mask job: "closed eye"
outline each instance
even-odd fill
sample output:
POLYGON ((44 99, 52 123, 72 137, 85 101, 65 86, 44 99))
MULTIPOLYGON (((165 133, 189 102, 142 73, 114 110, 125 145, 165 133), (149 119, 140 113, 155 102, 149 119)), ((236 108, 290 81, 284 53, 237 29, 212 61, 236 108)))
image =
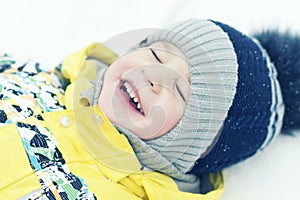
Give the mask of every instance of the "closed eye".
POLYGON ((159 58, 158 56, 152 48, 150 48, 150 50, 155 58, 158 62, 162 63, 162 62, 159 58))
POLYGON ((186 101, 186 99, 183 94, 178 85, 176 83, 176 89, 178 92, 180 96, 183 100, 185 103, 186 101))

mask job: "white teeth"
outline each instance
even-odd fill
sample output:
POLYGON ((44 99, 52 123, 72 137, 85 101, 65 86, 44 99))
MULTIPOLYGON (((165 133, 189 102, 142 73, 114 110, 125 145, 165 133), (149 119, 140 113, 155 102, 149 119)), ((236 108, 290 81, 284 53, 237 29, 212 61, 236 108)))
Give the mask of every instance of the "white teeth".
POLYGON ((125 82, 124 85, 128 94, 129 94, 130 98, 135 102, 137 107, 140 111, 141 112, 143 113, 143 109, 142 111, 141 106, 139 102, 138 103, 138 98, 136 96, 134 92, 134 90, 128 82, 125 82))
POLYGON ((134 92, 130 92, 132 93, 129 93, 129 95, 131 98, 135 98, 135 96, 134 92))
POLYGON ((125 86, 128 93, 131 98, 134 98, 135 96, 133 88, 131 87, 129 83, 125 82, 124 85, 125 86))

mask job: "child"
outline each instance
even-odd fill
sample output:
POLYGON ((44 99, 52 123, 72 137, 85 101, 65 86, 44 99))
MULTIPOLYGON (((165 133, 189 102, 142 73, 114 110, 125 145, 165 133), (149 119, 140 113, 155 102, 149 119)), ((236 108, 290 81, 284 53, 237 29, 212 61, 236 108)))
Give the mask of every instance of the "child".
POLYGON ((41 71, 38 65, 21 65, 16 61, 2 57, 1 96, 1 123, 0 144, 5 150, 0 153, 3 162, 0 175, 0 196, 9 199, 21 198, 76 199, 176 199, 219 199, 223 188, 222 177, 219 173, 222 169, 249 157, 265 147, 280 131, 282 124, 284 130, 291 130, 300 127, 299 109, 300 105, 299 90, 299 37, 273 32, 258 34, 255 39, 246 36, 229 26, 211 20, 190 19, 175 24, 148 37, 130 52, 119 57, 101 44, 94 44, 66 59, 60 69, 61 75, 41 71), (278 70, 278 82, 275 66, 278 70), (276 66, 269 60, 269 56, 276 66))

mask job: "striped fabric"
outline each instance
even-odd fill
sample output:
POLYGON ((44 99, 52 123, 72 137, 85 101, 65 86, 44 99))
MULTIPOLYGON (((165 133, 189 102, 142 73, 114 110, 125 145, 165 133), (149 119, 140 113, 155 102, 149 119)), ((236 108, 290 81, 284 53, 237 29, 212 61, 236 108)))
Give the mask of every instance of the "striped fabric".
POLYGON ((270 109, 272 114, 270 118, 270 122, 268 128, 268 134, 265 141, 264 142, 261 147, 262 151, 266 146, 268 146, 273 139, 280 133, 283 121, 284 111, 285 111, 283 102, 282 95, 279 83, 277 79, 277 71, 275 67, 271 61, 267 53, 259 43, 260 42, 256 41, 253 37, 254 42, 258 45, 262 52, 264 57, 265 57, 267 62, 267 66, 270 72, 271 90, 272 88, 271 94, 272 92, 272 102, 271 107, 270 109))
POLYGON ((266 146, 279 132, 281 127, 284 108, 282 101, 281 92, 276 76, 276 70, 266 54, 259 44, 249 37, 229 26, 218 22, 214 22, 224 30, 229 36, 237 56, 239 65, 238 72, 238 84, 234 100, 224 124, 219 137, 214 147, 209 154, 204 157, 200 157, 196 162, 191 172, 194 173, 206 173, 223 170, 222 169, 247 158, 258 152, 266 146))

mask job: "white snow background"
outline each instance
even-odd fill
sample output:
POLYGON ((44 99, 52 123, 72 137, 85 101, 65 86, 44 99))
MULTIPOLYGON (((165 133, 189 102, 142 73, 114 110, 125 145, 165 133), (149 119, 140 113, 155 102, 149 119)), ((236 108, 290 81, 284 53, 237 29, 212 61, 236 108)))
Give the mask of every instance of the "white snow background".
MULTIPOLYGON (((235 0, 153 0, 149 1, 135 0, 56 0, 49 1, 41 0, 0 0, 0 52, 7 52, 21 58, 30 58, 38 61, 47 66, 54 66, 69 54, 82 48, 93 42, 98 41, 102 42, 120 33, 141 28, 156 28, 183 19, 195 17, 214 19, 228 24, 247 34, 260 29, 270 27, 288 28, 294 32, 300 33, 300 21, 299 4, 297 0, 276 1, 272 0, 251 0, 247 1, 235 0)), ((277 200, 282 199, 295 200, 300 199, 299 183, 300 175, 300 130, 295 137, 281 135, 264 151, 241 163, 224 170, 225 188, 222 200, 277 200)))

